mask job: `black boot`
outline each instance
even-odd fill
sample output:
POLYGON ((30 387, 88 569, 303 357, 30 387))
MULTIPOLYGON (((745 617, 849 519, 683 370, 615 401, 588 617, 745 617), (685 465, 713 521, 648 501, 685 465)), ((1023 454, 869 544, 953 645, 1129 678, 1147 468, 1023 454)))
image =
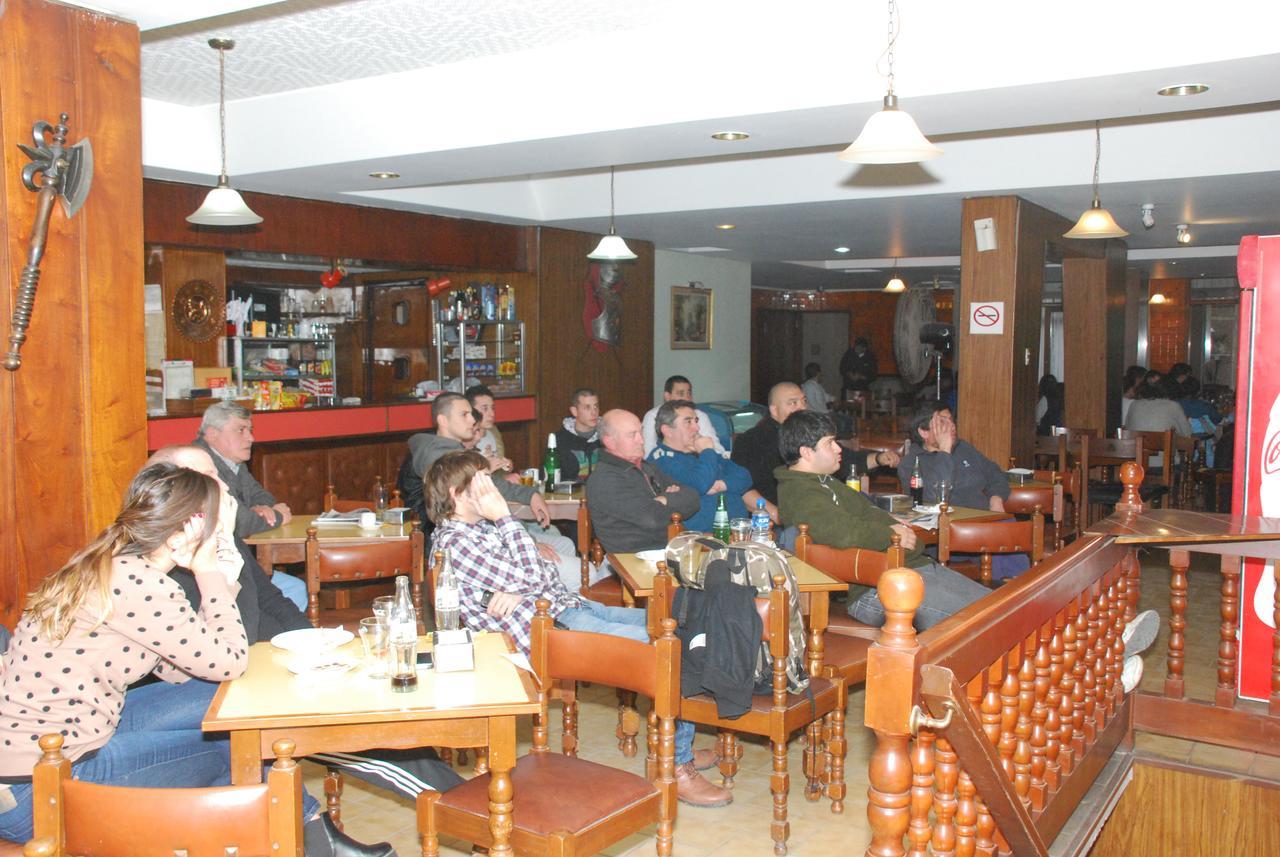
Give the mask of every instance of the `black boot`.
POLYGON ((323 813, 304 825, 304 852, 307 857, 398 857, 390 844, 385 842, 368 845, 357 842, 336 827, 327 813, 323 813))

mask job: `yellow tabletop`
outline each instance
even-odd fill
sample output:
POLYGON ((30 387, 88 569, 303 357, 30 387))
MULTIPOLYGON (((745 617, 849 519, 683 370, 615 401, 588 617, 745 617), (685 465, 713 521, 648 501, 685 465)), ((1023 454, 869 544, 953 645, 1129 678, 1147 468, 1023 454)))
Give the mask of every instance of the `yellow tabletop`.
MULTIPOLYGON (((316 527, 318 539, 326 541, 342 541, 365 542, 380 540, 406 540, 412 532, 412 524, 382 524, 372 529, 364 529, 356 523, 339 523, 335 524, 322 524, 316 527)), ((290 522, 245 538, 246 543, 254 545, 281 545, 305 542, 308 529, 317 516, 305 515, 295 515, 290 522)))
MULTIPOLYGON (((571 493, 552 492, 543 495, 547 505, 552 520, 576 521, 584 493, 583 485, 577 485, 571 493)), ((512 504, 512 511, 514 516, 522 520, 534 520, 530 506, 519 504, 512 504)))
MULTIPOLYGON (((989 509, 980 509, 952 506, 950 514, 951 521, 998 521, 1012 518, 1011 514, 1004 512, 994 512, 989 509)), ((937 528, 936 524, 932 527, 923 527, 920 522, 929 517, 915 512, 908 514, 893 515, 899 522, 907 525, 920 532, 936 533, 937 528)))
MULTIPOLYGON (((433 670, 420 670, 417 690, 407 693, 393 692, 388 678, 373 679, 363 663, 363 645, 356 639, 335 651, 360 662, 362 666, 341 674, 295 675, 287 666, 308 656, 278 649, 263 641, 250 647, 248 667, 243 677, 224 683, 201 725, 205 731, 383 722, 531 713, 537 709, 537 698, 530 674, 518 669, 506 656, 510 648, 503 634, 475 633, 475 670, 440 674, 433 670)), ((419 650, 430 650, 429 637, 422 637, 419 650)))
MULTIPOLYGON (((653 590, 653 579, 656 573, 656 565, 641 559, 633 553, 612 553, 608 555, 610 564, 616 569, 627 588, 637 597, 649 597, 653 590)), ((848 584, 833 578, 809 564, 789 554, 788 561, 796 576, 798 587, 801 592, 832 592, 843 591, 848 588, 848 584)), ((679 583, 673 578, 673 583, 679 583)))

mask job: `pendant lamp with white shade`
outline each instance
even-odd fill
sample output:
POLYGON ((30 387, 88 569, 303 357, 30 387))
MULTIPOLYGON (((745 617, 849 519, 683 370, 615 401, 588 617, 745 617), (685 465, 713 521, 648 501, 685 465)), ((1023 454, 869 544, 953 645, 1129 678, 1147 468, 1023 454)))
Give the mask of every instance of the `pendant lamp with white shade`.
POLYGON ((886 50, 888 66, 887 91, 883 101, 883 109, 870 117, 855 141, 837 156, 841 160, 863 164, 882 164, 915 163, 938 157, 943 152, 922 134, 914 120, 908 113, 899 109, 897 97, 894 91, 894 48, 900 28, 896 0, 889 0, 888 44, 886 50))
POLYGON ((617 235, 614 220, 614 167, 610 166, 610 222, 609 233, 603 237, 594 250, 588 254, 587 258, 598 261, 627 261, 636 259, 637 255, 631 251, 622 238, 617 235))
POLYGON ((208 45, 219 52, 219 115, 221 151, 221 169, 217 186, 209 192, 201 206, 185 219, 190 223, 208 226, 240 226, 258 224, 264 219, 248 207, 239 193, 230 186, 226 164, 225 60, 226 51, 234 49, 235 40, 215 38, 209 40, 208 45))
POLYGON ((1095 157, 1092 188, 1093 192, 1092 206, 1082 214, 1072 229, 1065 233, 1063 237, 1085 239, 1121 238, 1130 234, 1117 224, 1108 210, 1101 207, 1099 193, 1100 141, 1100 122, 1095 122, 1095 157))

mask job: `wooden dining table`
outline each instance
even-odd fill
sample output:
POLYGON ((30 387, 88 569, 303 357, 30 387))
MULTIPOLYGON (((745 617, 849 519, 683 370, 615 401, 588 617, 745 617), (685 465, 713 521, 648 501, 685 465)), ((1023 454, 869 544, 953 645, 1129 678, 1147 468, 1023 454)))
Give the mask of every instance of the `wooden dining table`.
MULTIPOLYGON (((1007 520, 1012 517, 1008 512, 995 512, 988 509, 981 509, 952 506, 950 516, 951 521, 990 522, 1007 520)), ((896 520, 912 529, 920 543, 926 545, 932 545, 938 543, 938 530, 936 524, 932 529, 920 525, 918 517, 913 520, 913 515, 893 515, 896 520)))
MULTIPOLYGON (((510 772, 515 765, 517 716, 537 714, 540 704, 532 676, 506 657, 517 650, 505 634, 475 633, 475 669, 463 672, 419 671, 418 689, 408 693, 393 692, 388 678, 373 679, 363 664, 363 647, 357 638, 336 651, 362 663, 360 667, 341 674, 293 675, 288 665, 306 657, 260 642, 250 647, 248 668, 241 677, 221 684, 201 725, 205 732, 230 732, 232 784, 260 783, 264 760, 273 758, 272 743, 284 737, 295 741, 298 758, 314 753, 353 752, 375 748, 404 749, 434 746, 488 748, 490 830, 493 837, 492 854, 512 854, 509 837, 512 824, 513 786, 510 772)), ((419 651, 432 649, 429 635, 419 639, 419 651)))
MULTIPOLYGON (((287 523, 245 538, 247 544, 254 546, 257 559, 269 575, 274 565, 301 562, 305 562, 305 545, 308 529, 314 525, 315 515, 296 515, 287 523)), ((318 539, 323 543, 351 545, 370 544, 382 541, 403 541, 409 539, 414 524, 382 524, 373 529, 365 529, 353 523, 322 524, 316 527, 318 539)))
MULTIPOLYGON (((544 493, 543 497, 548 507, 551 520, 576 521, 584 495, 584 486, 580 484, 575 486, 572 492, 558 492, 544 493)), ((522 504, 512 504, 512 511, 515 517, 522 520, 535 520, 530 506, 522 504)))

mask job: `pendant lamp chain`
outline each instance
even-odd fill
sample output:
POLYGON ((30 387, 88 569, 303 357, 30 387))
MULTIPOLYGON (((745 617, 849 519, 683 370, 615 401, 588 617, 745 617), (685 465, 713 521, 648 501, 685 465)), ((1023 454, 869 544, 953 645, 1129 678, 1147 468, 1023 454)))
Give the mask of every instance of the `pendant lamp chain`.
POLYGON ((611 165, 610 172, 610 231, 612 234, 615 230, 615 167, 611 165))
POLYGON ((225 176, 228 174, 227 165, 226 118, 225 101, 225 62, 226 48, 221 46, 218 48, 219 62, 219 112, 221 156, 221 175, 225 176))
POLYGON ((1095 121, 1095 159, 1092 184, 1093 196, 1093 208, 1100 208, 1100 197, 1099 193, 1100 173, 1100 121, 1095 121))
POLYGON ((882 56, 886 56, 888 68, 887 79, 887 91, 891 97, 894 92, 894 49, 898 33, 896 24, 897 18, 896 0, 888 0, 887 48, 882 56))

